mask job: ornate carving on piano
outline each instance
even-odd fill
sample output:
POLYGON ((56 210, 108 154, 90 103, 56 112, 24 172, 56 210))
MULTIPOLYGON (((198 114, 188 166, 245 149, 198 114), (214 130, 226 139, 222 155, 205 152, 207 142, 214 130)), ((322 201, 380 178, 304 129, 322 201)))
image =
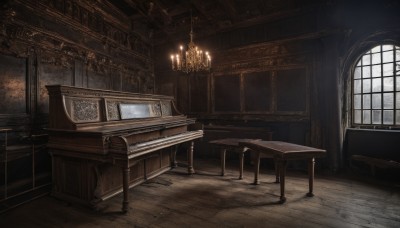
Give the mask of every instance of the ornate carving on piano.
POLYGON ((75 122, 91 122, 100 121, 100 119, 99 102, 95 100, 77 100, 73 99, 72 102, 72 110, 73 108, 72 115, 71 114, 72 118, 75 122))
POLYGON ((118 102, 112 101, 106 101, 107 115, 107 119, 110 120, 118 120, 120 119, 119 115, 118 106, 118 102))
POLYGON ((127 211, 129 207, 128 192, 129 188, 144 182, 169 170, 176 164, 175 157, 177 145, 188 142, 188 174, 194 173, 193 164, 193 140, 203 137, 203 131, 190 128, 196 121, 181 114, 175 108, 172 97, 152 94, 141 94, 104 90, 90 89, 56 85, 48 86, 49 96, 49 141, 47 145, 52 156, 53 164, 53 195, 59 198, 92 206, 96 206, 100 202, 114 196, 123 191, 123 211, 127 211))
POLYGON ((155 104, 152 104, 151 106, 151 110, 154 115, 154 116, 159 117, 161 116, 161 108, 159 103, 155 104))
POLYGON ((134 119, 152 118, 158 117, 179 116, 181 115, 174 106, 172 97, 158 95, 121 92, 106 90, 87 89, 69 86, 47 86, 49 96, 55 98, 57 93, 63 99, 54 99, 49 103, 58 102, 52 106, 57 108, 54 109, 66 110, 66 113, 54 110, 53 113, 60 114, 59 118, 66 121, 58 121, 50 122, 51 127, 54 128, 62 123, 62 128, 66 128, 66 124, 70 126, 69 129, 79 129, 80 125, 86 123, 95 122, 106 125, 113 124, 109 121, 114 121, 134 119))
POLYGON ((168 116, 172 115, 172 113, 170 101, 161 101, 161 111, 163 116, 168 116))

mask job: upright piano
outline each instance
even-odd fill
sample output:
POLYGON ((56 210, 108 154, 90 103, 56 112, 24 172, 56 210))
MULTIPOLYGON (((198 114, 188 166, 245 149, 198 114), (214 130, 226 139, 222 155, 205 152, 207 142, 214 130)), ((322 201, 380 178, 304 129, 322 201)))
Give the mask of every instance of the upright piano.
POLYGON ((184 144, 188 154, 188 174, 194 173, 193 164, 193 141, 203 136, 201 125, 196 124, 195 120, 179 113, 175 107, 173 98, 168 96, 149 94, 142 94, 105 90, 91 89, 57 85, 47 85, 49 96, 49 125, 47 130, 49 135, 48 149, 52 157, 53 196, 69 201, 83 204, 94 207, 99 203, 122 192, 123 192, 122 210, 126 212, 129 208, 128 189, 165 172, 176 166, 176 152, 179 145, 184 144))

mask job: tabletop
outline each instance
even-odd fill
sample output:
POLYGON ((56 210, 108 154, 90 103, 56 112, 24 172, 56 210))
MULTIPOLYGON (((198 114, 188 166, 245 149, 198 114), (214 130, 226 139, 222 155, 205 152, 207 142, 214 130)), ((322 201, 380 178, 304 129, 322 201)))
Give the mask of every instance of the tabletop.
POLYGON ((225 138, 223 139, 213 140, 209 142, 209 143, 222 146, 229 146, 240 147, 239 143, 249 142, 254 141, 260 141, 260 139, 252 139, 234 138, 225 138))
POLYGON ((274 155, 283 158, 290 158, 311 157, 318 157, 325 156, 326 150, 305 146, 286 142, 278 141, 263 141, 248 141, 244 142, 244 141, 240 142, 239 144, 249 148, 253 150, 274 155))

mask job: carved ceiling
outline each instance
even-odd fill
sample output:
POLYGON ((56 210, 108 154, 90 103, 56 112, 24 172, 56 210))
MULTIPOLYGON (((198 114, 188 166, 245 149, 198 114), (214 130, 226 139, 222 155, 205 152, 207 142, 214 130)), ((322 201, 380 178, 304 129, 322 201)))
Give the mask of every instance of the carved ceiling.
POLYGON ((138 21, 144 22, 154 30, 154 36, 156 43, 162 42, 162 40, 178 38, 186 36, 190 30, 190 23, 191 13, 193 16, 193 29, 197 36, 204 36, 231 29, 275 20, 290 15, 297 13, 305 9, 326 2, 319 0, 217 0, 114 0, 110 2, 122 11, 127 16, 131 18, 133 22, 138 21))

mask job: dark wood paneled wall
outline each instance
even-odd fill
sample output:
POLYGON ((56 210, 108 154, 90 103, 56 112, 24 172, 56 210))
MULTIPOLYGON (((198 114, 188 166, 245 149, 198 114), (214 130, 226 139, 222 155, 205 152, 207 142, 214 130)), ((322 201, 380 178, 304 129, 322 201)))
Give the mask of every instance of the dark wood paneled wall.
MULTIPOLYGON (((387 0, 382 2, 370 1, 362 2, 322 1, 317 5, 300 10, 285 18, 276 18, 262 24, 228 30, 206 38, 194 40, 198 45, 211 51, 213 58, 213 67, 210 72, 187 74, 171 71, 169 65, 158 64, 155 70, 157 91, 177 97, 180 110, 195 116, 206 124, 223 124, 241 126, 256 126, 274 131, 273 138, 327 149, 328 155, 324 162, 333 172, 343 167, 345 160, 342 148, 346 129, 350 126, 349 117, 349 76, 354 63, 360 54, 379 42, 398 42, 398 15, 399 5, 394 1, 387 0), (372 39, 365 39, 372 35, 374 43, 367 43, 372 39)), ((174 46, 155 47, 166 51, 154 57, 157 63, 167 62, 169 54, 174 52, 174 46)))
MULTIPOLYGON (((45 133, 44 129, 48 122, 48 96, 45 85, 58 84, 82 87, 145 93, 154 93, 154 72, 152 50, 152 44, 145 26, 133 26, 134 22, 115 8, 107 1, 45 0, 11 0, 0 3, 0 128, 11 128, 8 137, 8 143, 13 146, 24 145, 31 145, 32 141, 26 139, 34 135, 45 133)), ((41 170, 40 173, 50 176, 51 166, 48 154, 41 149, 41 153, 33 156, 31 146, 21 153, 26 154, 16 161, 11 161, 11 154, 7 162, 1 145, 0 181, 0 211, 13 203, 8 203, 7 198, 18 204, 17 200, 10 193, 11 187, 25 181, 30 183, 35 170, 41 170), (10 194, 5 198, 5 186, 10 194), (16 171, 17 177, 10 171, 16 171), (29 165, 38 166, 33 168, 29 165)), ((0 133, 0 145, 4 143, 5 135, 0 133)))
MULTIPOLYGON (((313 72, 316 46, 315 41, 324 36, 324 34, 318 34, 313 19, 309 14, 295 16, 301 21, 309 23, 295 24, 312 33, 305 35, 299 32, 300 28, 291 26, 292 20, 275 21, 270 23, 218 34, 199 43, 201 47, 206 45, 211 46, 213 61, 213 67, 211 72, 186 74, 170 71, 167 66, 156 66, 156 84, 159 92, 177 96, 179 109, 196 117, 205 124, 216 125, 230 125, 246 127, 256 127, 273 131, 273 139, 322 147, 320 140, 311 142, 311 131, 315 122, 311 122, 311 111, 310 104, 312 100, 315 76, 313 72), (282 34, 277 34, 281 30, 275 27, 275 23, 287 26, 282 29, 282 34), (273 40, 278 36, 288 37, 278 40, 273 40), (268 26, 273 26, 268 33, 268 26)), ((205 150, 200 153, 210 153, 205 150)))
POLYGON ((83 87, 147 93, 154 93, 154 71, 151 44, 149 40, 145 38, 149 32, 144 29, 140 31, 133 30, 132 21, 106 1, 40 0, 36 1, 12 0, 2 3, 2 17, 0 23, 2 31, 0 35, 0 55, 1 73, 0 97, 2 101, 0 111, 0 126, 9 126, 10 120, 17 115, 27 117, 28 126, 41 121, 39 128, 46 125, 46 117, 40 117, 48 113, 48 98, 45 84, 59 84, 83 87))

